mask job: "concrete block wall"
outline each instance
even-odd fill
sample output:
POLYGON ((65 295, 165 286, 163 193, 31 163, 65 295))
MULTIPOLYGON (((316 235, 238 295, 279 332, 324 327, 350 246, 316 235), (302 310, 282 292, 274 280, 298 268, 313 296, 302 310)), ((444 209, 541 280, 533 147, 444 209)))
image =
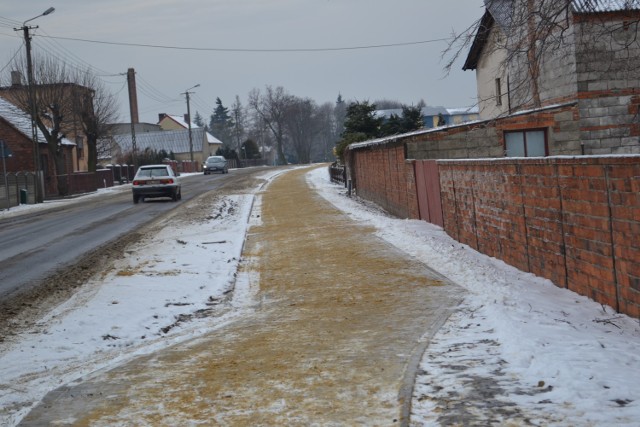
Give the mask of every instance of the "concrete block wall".
POLYGON ((407 159, 459 159, 482 158, 497 158, 504 157, 505 151, 504 132, 535 128, 547 130, 549 150, 549 155, 582 155, 582 147, 580 139, 579 113, 576 101, 559 106, 519 114, 498 119, 426 132, 421 134, 409 136, 402 139, 407 145, 407 159))
POLYGON ((445 229, 451 236, 483 253, 500 259, 520 269, 549 279, 557 285, 587 296, 631 316, 640 318, 640 156, 623 157, 593 157, 454 161, 450 160, 439 161, 445 229))
POLYGON ((637 16, 630 20, 628 16, 614 13, 601 17, 587 15, 579 17, 576 21, 576 69, 580 118, 580 137, 586 148, 585 153, 597 155, 612 154, 640 154, 640 42, 637 38, 637 16))
POLYGON ((482 122, 482 123, 462 126, 433 131, 409 137, 404 140, 407 146, 407 159, 440 159, 444 158, 453 159, 499 157, 504 156, 504 148, 498 137, 496 129, 491 122, 482 122))

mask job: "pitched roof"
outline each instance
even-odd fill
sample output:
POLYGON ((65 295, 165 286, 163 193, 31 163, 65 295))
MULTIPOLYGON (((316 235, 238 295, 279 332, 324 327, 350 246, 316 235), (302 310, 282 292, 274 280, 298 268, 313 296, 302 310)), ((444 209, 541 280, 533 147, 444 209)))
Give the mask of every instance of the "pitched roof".
MULTIPOLYGON (((144 132, 136 135, 136 149, 143 151, 148 148, 154 150, 163 150, 177 154, 182 153, 190 153, 189 135, 188 130, 174 130, 172 131, 144 132)), ((127 151, 132 149, 132 141, 131 134, 114 135, 114 140, 120 147, 122 151, 127 151)), ((196 128, 192 130, 192 142, 194 151, 200 151, 204 137, 204 128, 196 128)))
POLYGON ((476 70, 480 56, 489 36, 491 28, 494 26, 495 21, 488 8, 485 12, 478 25, 474 39, 464 64, 462 68, 464 71, 469 70, 476 70))
MULTIPOLYGON (((485 12, 478 25, 473 42, 462 69, 466 71, 476 69, 481 54, 493 25, 497 23, 499 27, 505 30, 509 28, 512 24, 513 10, 515 0, 484 0, 485 6, 485 12)), ((570 0, 573 13, 581 14, 613 12, 629 10, 640 10, 640 0, 570 0)))
POLYGON ((476 105, 469 107, 452 108, 448 108, 446 109, 449 115, 463 115, 478 114, 479 112, 479 107, 476 105))
MULTIPOLYGON (((189 128, 188 122, 184 120, 184 117, 176 115, 171 115, 167 114, 164 118, 169 118, 185 129, 189 128)), ((208 144, 223 144, 223 142, 218 139, 214 136, 208 132, 206 133, 208 144)), ((198 125, 192 122, 191 125, 192 130, 201 128, 198 125)))
MULTIPOLYGON (((30 140, 32 140, 31 116, 20 108, 0 97, 0 116, 8 122, 12 126, 30 140)), ((39 143, 46 143, 46 139, 40 130, 36 127, 37 136, 39 143)), ((77 145, 66 138, 62 138, 61 143, 64 145, 77 145)))
POLYGON ((591 13, 614 12, 629 10, 640 10, 640 0, 573 0, 573 10, 577 13, 591 13))
POLYGON ((514 0, 484 0, 485 6, 495 20, 501 28, 508 28, 511 26, 514 10, 514 0))
MULTIPOLYGON (((181 126, 182 127, 186 129, 188 129, 189 125, 187 121, 183 119, 185 118, 184 117, 177 115, 167 115, 164 117, 167 117, 171 119, 181 126)), ((194 123, 192 121, 191 126, 193 128, 199 127, 194 123)))
POLYGON ((9 123, 28 138, 31 139, 32 137, 31 118, 27 113, 0 97, 0 117, 4 118, 9 123))

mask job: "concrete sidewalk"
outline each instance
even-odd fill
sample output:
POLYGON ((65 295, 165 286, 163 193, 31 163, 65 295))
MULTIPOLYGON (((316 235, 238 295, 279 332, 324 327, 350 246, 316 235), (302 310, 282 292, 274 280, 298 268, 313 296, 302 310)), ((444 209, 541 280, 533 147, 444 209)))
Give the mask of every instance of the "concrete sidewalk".
POLYGON ((252 310, 240 320, 213 331, 206 336, 78 381, 53 392, 22 421, 21 425, 68 425, 87 426, 116 425, 395 425, 408 424, 412 388, 418 364, 430 337, 442 324, 463 292, 428 268, 374 236, 371 228, 355 223, 309 189, 304 176, 309 169, 299 169, 285 173, 268 186, 262 195, 261 224, 250 228, 244 254, 246 274, 255 278, 256 291, 252 310))

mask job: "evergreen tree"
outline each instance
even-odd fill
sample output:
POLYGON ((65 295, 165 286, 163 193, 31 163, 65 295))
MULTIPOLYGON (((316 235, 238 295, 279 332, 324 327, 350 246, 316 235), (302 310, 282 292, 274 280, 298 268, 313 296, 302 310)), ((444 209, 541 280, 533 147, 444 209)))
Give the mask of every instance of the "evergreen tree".
POLYGON ((346 103, 340 93, 337 98, 333 113, 334 117, 334 140, 337 144, 344 131, 344 124, 346 116, 346 103))
POLYGON ((251 139, 247 139, 242 145, 242 152, 243 158, 248 159, 259 159, 261 156, 260 151, 256 142, 251 139))
POLYGON ((197 110, 193 121, 198 127, 205 127, 205 125, 202 117, 199 113, 197 110))
POLYGON ((337 144, 336 149, 336 153, 341 160, 345 149, 349 144, 375 138, 380 137, 383 119, 375 116, 376 104, 371 104, 367 101, 362 102, 356 102, 352 103, 347 107, 342 138, 337 144))
POLYGON ((404 133, 409 132, 420 129, 424 127, 422 112, 422 108, 418 106, 413 106, 409 107, 403 105, 402 110, 401 131, 404 133))
POLYGON ((370 138, 375 138, 380 136, 380 129, 383 119, 375 116, 376 106, 375 104, 371 104, 367 101, 362 102, 352 102, 347 108, 344 126, 343 136, 354 133, 361 133, 370 138))
POLYGON ((236 150, 235 150, 228 146, 223 146, 218 148, 215 154, 216 155, 225 157, 227 159, 233 159, 238 160, 239 158, 238 154, 237 154, 236 150))
POLYGON ((228 108, 223 106, 221 99, 217 96, 216 101, 216 106, 210 118, 209 129, 213 135, 224 143, 227 144, 231 142, 231 134, 232 122, 228 108))
POLYGON ((381 136, 385 136, 394 135, 398 134, 403 133, 404 128, 403 127, 403 118, 397 115, 392 113, 389 118, 384 121, 381 127, 381 136))

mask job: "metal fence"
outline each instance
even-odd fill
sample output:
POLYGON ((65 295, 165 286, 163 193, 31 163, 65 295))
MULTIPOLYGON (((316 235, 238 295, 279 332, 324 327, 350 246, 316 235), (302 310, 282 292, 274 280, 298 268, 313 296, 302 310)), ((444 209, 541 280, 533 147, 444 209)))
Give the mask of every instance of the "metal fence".
POLYGON ((34 204, 36 201, 36 183, 37 177, 35 173, 27 172, 22 172, 18 173, 6 173, 0 181, 0 209, 7 209, 23 204, 34 204))
POLYGON ((331 182, 345 184, 346 180, 346 170, 343 164, 334 163, 329 166, 329 171, 331 182))

